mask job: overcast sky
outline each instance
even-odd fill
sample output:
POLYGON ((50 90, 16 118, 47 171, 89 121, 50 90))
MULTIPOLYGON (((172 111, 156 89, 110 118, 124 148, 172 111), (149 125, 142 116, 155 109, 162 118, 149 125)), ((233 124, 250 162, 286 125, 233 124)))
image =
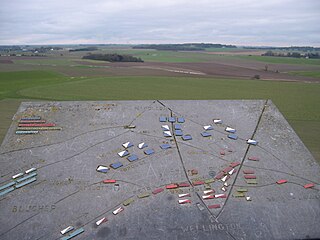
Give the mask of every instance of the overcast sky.
POLYGON ((320 0, 180 0, 0 0, 0 44, 68 44, 91 43, 122 43, 126 44, 147 43, 168 43, 201 42, 221 43, 241 45, 261 45, 276 46, 307 45, 320 46, 320 0))

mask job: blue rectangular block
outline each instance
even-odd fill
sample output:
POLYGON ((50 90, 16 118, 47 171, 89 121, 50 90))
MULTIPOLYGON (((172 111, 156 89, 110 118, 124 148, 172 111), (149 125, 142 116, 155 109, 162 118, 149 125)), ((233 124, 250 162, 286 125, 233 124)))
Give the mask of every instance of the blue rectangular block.
POLYGON ((120 162, 117 162, 110 165, 110 167, 114 168, 112 169, 117 169, 123 166, 124 165, 120 162))
POLYGON ((186 135, 182 136, 182 139, 185 140, 183 141, 192 140, 192 136, 190 135, 186 135))
POLYGON ((234 134, 230 134, 229 133, 228 138, 235 140, 237 140, 238 136, 234 134))
POLYGON ((181 130, 181 125, 179 124, 175 124, 174 127, 175 130, 181 130))
POLYGON ((183 134, 184 133, 180 130, 177 130, 174 132, 176 136, 182 136, 183 134))
POLYGON ((208 137, 212 136, 211 133, 207 132, 203 132, 200 134, 204 137, 208 137))
POLYGON ((37 172, 34 172, 30 174, 25 176, 22 178, 17 179, 16 181, 19 183, 24 181, 30 178, 37 176, 37 172))
POLYGON ((9 182, 9 183, 4 185, 0 187, 0 191, 7 188, 14 186, 16 183, 14 182, 9 182))
POLYGON ((161 116, 159 118, 160 123, 161 122, 167 122, 167 117, 161 116))
POLYGON ((131 155, 128 157, 127 158, 130 162, 138 160, 138 157, 135 155, 131 155))
POLYGON ((179 117, 177 120, 178 123, 184 123, 185 121, 186 120, 182 117, 179 117))
POLYGON ((39 116, 35 116, 33 117, 26 117, 19 119, 22 120, 39 120, 42 118, 39 116))
POLYGON ((16 188, 13 187, 11 187, 9 188, 4 191, 0 192, 0 196, 2 196, 14 190, 16 188))
POLYGON ((152 149, 148 149, 143 152, 147 155, 150 155, 154 153, 154 150, 152 149))
POLYGON ((21 183, 16 185, 15 187, 18 188, 22 187, 33 182, 37 180, 36 177, 34 177, 30 179, 21 183))
POLYGON ((169 144, 163 144, 159 146, 162 148, 160 149, 166 149, 171 148, 171 145, 169 144))
POLYGON ((169 117, 168 121, 172 123, 176 122, 176 118, 174 117, 169 117))

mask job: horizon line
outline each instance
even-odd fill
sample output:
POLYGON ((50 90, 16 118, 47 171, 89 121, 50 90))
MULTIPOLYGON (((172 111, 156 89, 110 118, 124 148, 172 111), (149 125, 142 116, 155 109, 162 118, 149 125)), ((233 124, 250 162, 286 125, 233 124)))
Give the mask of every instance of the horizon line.
POLYGON ((283 46, 277 45, 253 45, 233 44, 222 43, 204 42, 181 42, 179 43, 71 43, 73 44, 69 43, 63 44, 65 43, 54 43, 50 44, 46 43, 35 44, 37 43, 31 44, 0 44, 1 48, 3 46, 60 46, 65 46, 86 45, 123 45, 127 46, 146 45, 164 45, 173 44, 171 45, 178 44, 176 45, 183 44, 219 44, 228 46, 245 47, 267 48, 279 48, 300 47, 308 47, 319 48, 320 46, 312 45, 281 45, 283 46))

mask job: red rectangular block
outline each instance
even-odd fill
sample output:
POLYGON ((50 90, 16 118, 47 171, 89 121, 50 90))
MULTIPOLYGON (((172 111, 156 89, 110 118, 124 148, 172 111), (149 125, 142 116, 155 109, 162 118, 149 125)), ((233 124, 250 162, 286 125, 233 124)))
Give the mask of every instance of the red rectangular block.
POLYGON ((313 183, 309 183, 309 184, 304 185, 304 188, 308 189, 306 188, 310 188, 314 187, 314 184, 313 183))
POLYGON ((165 190, 163 188, 159 188, 157 189, 156 189, 151 193, 156 194, 157 194, 165 190))
POLYGON ((204 183, 204 181, 197 181, 193 182, 194 187, 195 186, 199 185, 203 185, 204 183))
POLYGON ((214 209, 219 208, 222 206, 219 204, 212 204, 214 205, 209 205, 208 208, 210 209, 214 209))
POLYGON ((171 185, 167 185, 166 188, 167 189, 173 189, 178 188, 178 185, 176 184, 169 184, 171 185))
POLYGON ((225 173, 226 173, 232 170, 234 168, 230 166, 226 168, 222 171, 225 173))
POLYGON ((247 179, 256 179, 256 176, 254 175, 244 175, 244 178, 247 179))
POLYGON ((225 155, 225 152, 224 151, 220 151, 220 155, 223 155, 221 156, 225 155))
POLYGON ((179 183, 178 186, 181 187, 190 187, 190 184, 188 183, 179 183))
POLYGON ((229 164, 231 165, 230 166, 234 168, 235 167, 241 164, 240 162, 233 162, 229 164))
POLYGON ((50 123, 28 123, 26 124, 19 124, 19 127, 52 127, 56 126, 56 124, 50 123))
POLYGON ((279 180, 275 183, 279 184, 282 184, 287 183, 287 180, 283 179, 279 180))
POLYGON ((224 172, 219 172, 221 173, 217 173, 219 174, 215 176, 216 179, 220 179, 225 175, 224 172))
POLYGON ((105 179, 107 180, 103 180, 103 183, 107 184, 112 183, 116 183, 116 180, 112 179, 105 179))
POLYGON ((253 157, 248 157, 248 160, 255 161, 259 161, 259 158, 257 157, 255 157, 251 156, 253 157))
POLYGON ((248 170, 243 170, 243 173, 246 174, 254 174, 255 173, 254 170, 252 170, 246 169, 248 170))

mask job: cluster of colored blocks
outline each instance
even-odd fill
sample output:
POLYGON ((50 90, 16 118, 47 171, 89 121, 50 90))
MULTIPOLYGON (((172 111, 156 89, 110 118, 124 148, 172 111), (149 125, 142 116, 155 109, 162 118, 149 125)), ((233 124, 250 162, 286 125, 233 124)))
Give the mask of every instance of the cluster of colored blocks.
POLYGON ((250 169, 245 169, 243 170, 244 178, 247 184, 257 184, 257 176, 255 175, 255 171, 250 169))
MULTIPOLYGON (((160 122, 165 123, 163 122, 168 122, 173 124, 173 132, 175 136, 181 136, 182 140, 186 141, 191 140, 192 140, 192 136, 189 134, 183 134, 181 123, 184 123, 185 121, 186 120, 182 117, 170 117, 160 116, 159 119, 160 122)), ((169 126, 167 125, 162 125, 163 135, 166 137, 172 137, 172 133, 169 126)))
POLYGON ((213 127, 210 125, 205 125, 207 126, 203 126, 203 127, 205 131, 201 133, 202 137, 210 137, 213 135, 208 131, 213 130, 213 127))
POLYGON ((222 191, 225 192, 228 190, 229 184, 227 181, 230 179, 233 174, 237 172, 237 171, 236 167, 240 165, 240 162, 233 162, 228 165, 230 166, 228 166, 218 173, 215 177, 215 179, 220 181, 224 183, 223 184, 221 188, 222 191))
MULTIPOLYGON (((244 178, 247 184, 258 184, 256 174, 255 176, 255 171, 250 169, 245 169, 243 170, 244 178)), ((249 161, 253 161, 256 162, 260 160, 260 158, 255 156, 250 156, 247 158, 249 161)))
MULTIPOLYGON (((137 198, 142 199, 151 196, 151 194, 156 195, 162 192, 164 192, 165 189, 169 190, 171 189, 175 189, 181 187, 190 187, 190 184, 185 183, 175 184, 174 183, 172 184, 167 185, 164 187, 162 187, 154 189, 150 194, 150 192, 146 192, 138 194, 137 197, 137 198)), ((135 201, 133 197, 126 199, 123 203, 122 202, 123 206, 127 206, 131 204, 135 201)), ((113 215, 116 215, 123 211, 124 211, 124 207, 121 206, 112 211, 113 215)), ((114 179, 106 179, 102 181, 105 184, 111 184, 116 183, 116 180, 114 179)), ((103 223, 108 221, 106 217, 103 217, 103 218, 96 221, 96 225, 98 226, 103 223)))
POLYGON ((23 187, 37 180, 37 175, 36 168, 32 168, 27 170, 23 173, 19 173, 13 176, 12 177, 13 181, 11 181, 8 183, 4 185, 0 186, 0 196, 3 196, 15 190, 16 189, 23 187))
MULTIPOLYGON (((136 196, 139 199, 143 199, 151 196, 152 195, 156 195, 161 193, 165 191, 166 190, 170 190, 174 189, 191 187, 191 184, 190 184, 186 182, 181 182, 183 183, 173 183, 166 185, 166 186, 153 189, 151 192, 145 192, 141 193, 136 196)), ((178 203, 181 204, 191 203, 190 199, 185 197, 191 197, 191 193, 181 193, 183 194, 178 194, 179 200, 178 198, 178 203)), ((203 180, 198 180, 192 181, 192 186, 196 186, 213 183, 215 180, 212 178, 201 181, 203 180)), ((131 204, 135 201, 134 197, 131 197, 127 199, 121 204, 126 207, 131 204)), ((113 215, 116 215, 125 210, 125 208, 121 206, 118 206, 114 211, 112 211, 113 215)), ((107 222, 109 220, 105 217, 102 218, 96 221, 96 225, 98 226, 103 223, 107 222)), ((117 182, 117 180, 113 179, 106 179, 102 181, 105 184, 113 184, 117 182)), ((225 198, 228 196, 225 194, 217 194, 212 198, 225 198)), ((212 204, 214 205, 209 205, 208 208, 212 209, 221 207, 220 204, 212 204)), ((214 193, 214 189, 209 191, 204 191, 205 194, 214 193)))
POLYGON ((251 197, 250 196, 246 196, 246 193, 249 191, 245 188, 237 188, 235 192, 233 193, 233 197, 239 198, 242 197, 246 197, 244 198, 248 201, 251 201, 251 197))
POLYGON ((63 129, 60 127, 56 127, 56 124, 52 123, 46 123, 46 120, 41 119, 41 117, 39 116, 36 116, 32 117, 25 117, 20 119, 19 121, 18 128, 17 128, 15 133, 19 135, 36 134, 40 133, 38 132, 41 131, 55 130, 59 130, 63 129))
MULTIPOLYGON (((128 149, 134 146, 135 145, 131 142, 127 142, 122 144, 122 145, 125 149, 117 154, 119 155, 118 156, 122 158, 127 157, 127 159, 129 162, 133 162, 139 159, 139 157, 138 156, 134 154, 130 154, 128 149)), ((119 161, 116 162, 109 165, 111 166, 109 166, 99 165, 96 170, 96 171, 104 173, 106 173, 109 171, 109 167, 111 167, 113 169, 117 169, 122 167, 123 165, 124 164, 119 161)), ((142 142, 137 145, 140 150, 143 150, 143 153, 146 155, 151 155, 155 153, 154 149, 151 148, 147 149, 145 149, 149 146, 144 142, 142 142)), ((160 148, 164 150, 171 148, 171 145, 167 143, 160 145, 160 148)))
POLYGON ((176 117, 178 118, 174 117, 170 117, 160 116, 159 119, 160 122, 168 122, 173 123, 177 122, 180 123, 184 123, 185 121, 186 120, 182 117, 176 117))

